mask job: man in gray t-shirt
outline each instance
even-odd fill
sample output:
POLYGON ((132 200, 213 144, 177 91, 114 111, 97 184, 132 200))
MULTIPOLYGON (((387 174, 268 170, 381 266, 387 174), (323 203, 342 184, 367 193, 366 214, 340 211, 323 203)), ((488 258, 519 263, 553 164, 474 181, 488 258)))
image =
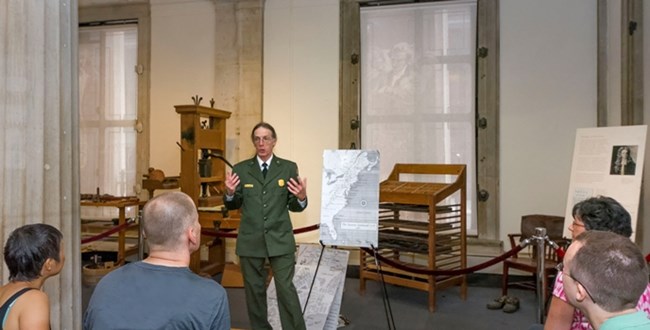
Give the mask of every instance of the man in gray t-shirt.
POLYGON ((94 291, 84 316, 83 328, 96 330, 109 329, 230 329, 230 318, 228 301, 225 290, 215 281, 198 276, 188 269, 191 253, 197 250, 200 244, 200 226, 194 202, 185 194, 178 191, 157 196, 146 204, 144 210, 144 229, 150 253, 145 260, 125 265, 111 272, 100 281, 94 291))

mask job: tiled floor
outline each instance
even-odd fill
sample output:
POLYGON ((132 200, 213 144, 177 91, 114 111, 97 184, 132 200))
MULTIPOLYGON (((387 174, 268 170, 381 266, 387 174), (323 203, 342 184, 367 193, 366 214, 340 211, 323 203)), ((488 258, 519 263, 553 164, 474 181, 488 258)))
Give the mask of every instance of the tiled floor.
MULTIPOLYGON (((484 306, 491 300, 499 296, 501 289, 497 287, 487 287, 469 286, 466 301, 460 300, 460 291, 458 287, 441 290, 437 295, 437 310, 433 313, 428 313, 426 292, 396 286, 388 285, 387 290, 396 329, 407 329, 411 330, 424 329, 527 329, 537 318, 537 307, 535 293, 531 291, 512 289, 508 293, 517 297, 522 301, 520 310, 512 314, 505 313, 500 310, 489 310, 484 306)), ((341 314, 351 322, 348 326, 341 328, 350 330, 373 329, 388 329, 387 320, 382 297, 381 286, 375 282, 369 282, 364 295, 359 294, 359 280, 354 278, 347 278, 341 308, 341 314)), ((244 294, 243 289, 228 288, 228 293, 231 309, 232 327, 248 329, 249 325, 247 319, 244 294)))

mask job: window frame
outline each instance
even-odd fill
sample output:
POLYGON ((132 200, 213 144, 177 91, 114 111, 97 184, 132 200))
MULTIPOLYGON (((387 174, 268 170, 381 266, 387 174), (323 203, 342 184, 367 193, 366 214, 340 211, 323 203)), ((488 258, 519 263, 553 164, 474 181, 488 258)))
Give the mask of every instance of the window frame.
POLYGON ((128 5, 98 6, 79 7, 79 25, 96 22, 116 21, 123 20, 136 20, 138 28, 137 39, 138 37, 137 61, 139 70, 138 75, 137 119, 136 124, 138 135, 136 145, 136 182, 134 187, 138 197, 146 199, 147 197, 146 190, 142 189, 140 178, 148 172, 150 157, 150 79, 151 43, 151 17, 149 4, 132 4, 128 5))
MULTIPOLYGON (((477 239, 486 242, 499 240, 499 106, 499 0, 477 0, 476 107, 477 125, 476 129, 477 211, 477 239)), ((340 43, 339 116, 339 148, 346 149, 360 146, 360 78, 360 6, 369 1, 359 0, 340 0, 340 43)), ((373 1, 374 6, 382 1, 373 1)))

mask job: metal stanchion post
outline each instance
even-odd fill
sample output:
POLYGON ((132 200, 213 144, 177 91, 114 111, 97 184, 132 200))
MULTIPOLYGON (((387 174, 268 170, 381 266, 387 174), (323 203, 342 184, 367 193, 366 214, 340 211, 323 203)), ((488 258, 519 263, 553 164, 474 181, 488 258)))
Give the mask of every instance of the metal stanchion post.
POLYGON ((544 310, 545 310, 544 306, 545 298, 544 291, 545 248, 545 244, 547 237, 546 228, 540 227, 535 227, 535 233, 534 238, 536 242, 537 252, 537 286, 536 284, 537 292, 538 304, 537 317, 538 323, 543 324, 544 322, 544 310))

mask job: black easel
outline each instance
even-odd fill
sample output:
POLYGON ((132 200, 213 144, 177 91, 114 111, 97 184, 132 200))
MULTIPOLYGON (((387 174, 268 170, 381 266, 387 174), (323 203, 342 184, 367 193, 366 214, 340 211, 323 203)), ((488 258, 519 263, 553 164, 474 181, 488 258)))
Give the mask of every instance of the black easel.
POLYGON ((314 275, 312 280, 311 283, 305 303, 304 307, 303 308, 302 315, 304 316, 309 300, 317 274, 318 274, 318 270, 320 266, 323 254, 324 254, 325 245, 323 243, 321 239, 319 242, 321 246, 321 251, 314 275))
POLYGON ((396 329, 392 312, 384 278, 382 268, 381 270, 381 265, 378 258, 379 254, 378 248, 373 245, 370 245, 374 253, 374 258, 376 267, 381 279, 382 290, 383 294, 383 300, 385 312, 387 320, 388 329, 391 330, 396 330, 396 329))
MULTIPOLYGON (((386 315, 388 328, 390 330, 396 330, 396 328, 393 316, 389 298, 387 292, 386 285, 381 267, 378 258, 379 253, 378 248, 371 244, 370 246, 374 253, 375 257, 375 263, 379 274, 381 279, 382 291, 382 298, 386 315)), ((321 250, 315 271, 303 309, 302 314, 304 316, 318 272, 321 263, 325 248, 325 246, 322 240, 318 240, 321 246, 321 250)))

